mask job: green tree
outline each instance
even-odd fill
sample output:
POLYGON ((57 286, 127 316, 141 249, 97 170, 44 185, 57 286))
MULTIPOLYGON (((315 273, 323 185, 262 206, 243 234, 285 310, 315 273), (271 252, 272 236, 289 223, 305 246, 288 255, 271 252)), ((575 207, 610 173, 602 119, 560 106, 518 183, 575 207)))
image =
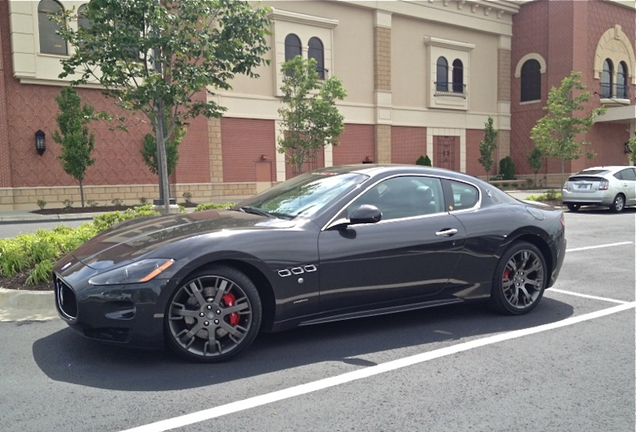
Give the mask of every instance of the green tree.
POLYGON ((541 150, 536 146, 527 156, 526 160, 534 174, 534 184, 537 185, 537 175, 542 166, 543 162, 543 154, 541 150))
POLYGON ((432 163, 428 155, 424 156, 425 155, 421 155, 416 161, 416 165, 429 166, 429 168, 432 164, 432 163))
POLYGON ((316 157, 318 151, 328 144, 338 145, 337 139, 344 130, 344 118, 339 112, 334 101, 344 99, 346 92, 342 86, 341 81, 336 77, 331 77, 323 81, 316 70, 316 61, 312 59, 304 59, 299 55, 283 64, 282 69, 284 76, 281 88, 282 94, 281 100, 286 106, 278 110, 283 128, 283 135, 279 140, 279 152, 284 153, 295 174, 302 174, 302 165, 311 159, 316 157))
POLYGON ((60 131, 54 131, 53 136, 54 141, 62 146, 62 151, 60 157, 64 171, 79 182, 81 201, 81 205, 85 208, 85 200, 83 186, 83 181, 88 167, 94 164, 95 160, 91 155, 94 149, 94 135, 89 133, 88 124, 95 119, 93 107, 86 104, 82 105, 80 97, 72 87, 65 87, 56 98, 60 111, 56 119, 60 131))
POLYGON ((548 113, 538 121, 531 131, 531 137, 537 147, 542 151, 545 156, 559 158, 561 162, 561 184, 563 184, 565 175, 565 161, 577 159, 584 154, 589 158, 594 157, 594 153, 585 151, 584 147, 590 144, 586 142, 577 142, 576 135, 585 133, 592 127, 595 117, 604 112, 604 108, 593 109, 589 114, 582 116, 574 115, 578 112, 586 109, 585 105, 591 98, 586 86, 580 81, 581 73, 573 71, 569 76, 563 78, 560 87, 553 87, 549 92, 547 104, 544 108, 548 113))
MULTIPOLYGON (((179 151, 178 149, 185 134, 184 129, 178 128, 170 140, 166 142, 166 156, 167 172, 170 176, 174 171, 179 159, 179 151)), ((141 153, 140 151, 143 160, 153 174, 157 175, 159 168, 157 158, 157 148, 155 136, 151 134, 144 135, 141 153)))
POLYGON ((497 148, 497 139, 498 131, 494 128, 492 116, 491 118, 490 116, 485 124, 484 134, 485 133, 484 139, 479 143, 480 157, 478 161, 484 168, 486 172, 486 180, 489 181, 489 172, 494 162, 493 155, 494 150, 497 148))
POLYGON ((632 164, 636 166, 636 136, 631 138, 627 141, 627 146, 629 150, 629 158, 632 164))
POLYGON ((90 0, 84 12, 90 24, 74 29, 67 24, 72 17, 73 10, 58 18, 61 25, 60 35, 74 46, 73 54, 62 62, 64 71, 59 77, 74 76, 76 84, 90 82, 98 83, 106 89, 105 95, 113 98, 118 106, 145 114, 152 125, 157 144, 160 196, 168 212, 169 193, 166 156, 166 143, 172 139, 176 129, 187 125, 188 120, 199 115, 219 117, 224 109, 211 98, 194 97, 202 91, 213 89, 231 89, 229 81, 241 73, 256 78, 255 68, 268 62, 261 57, 268 51, 265 37, 268 33, 267 9, 253 9, 249 2, 220 0, 90 0), (172 113, 166 119, 166 111, 172 113))

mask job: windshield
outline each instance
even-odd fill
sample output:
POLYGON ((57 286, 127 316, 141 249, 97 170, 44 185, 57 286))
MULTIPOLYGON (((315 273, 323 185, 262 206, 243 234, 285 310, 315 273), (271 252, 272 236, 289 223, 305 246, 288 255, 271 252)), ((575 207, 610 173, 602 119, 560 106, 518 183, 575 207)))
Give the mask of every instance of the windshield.
POLYGON ((369 177, 358 173, 351 173, 331 172, 326 169, 304 174, 275 186, 264 192, 238 204, 234 209, 254 213, 265 213, 275 217, 291 219, 300 215, 309 216, 314 214, 345 193, 349 191, 369 177))

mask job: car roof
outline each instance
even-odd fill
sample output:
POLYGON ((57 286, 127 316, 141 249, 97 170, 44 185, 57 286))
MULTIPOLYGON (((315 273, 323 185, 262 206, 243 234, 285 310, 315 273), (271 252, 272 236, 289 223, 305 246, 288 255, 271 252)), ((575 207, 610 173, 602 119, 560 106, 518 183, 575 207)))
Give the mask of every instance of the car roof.
POLYGON ((405 164, 354 164, 352 165, 346 165, 327 167, 315 170, 314 172, 331 172, 336 173, 353 172, 373 176, 378 176, 384 174, 403 174, 408 173, 446 177, 475 183, 481 181, 478 178, 459 172, 446 169, 419 165, 405 164))
POLYGON ((578 172, 577 174, 584 174, 589 173, 592 171, 596 171, 603 172, 603 171, 612 173, 620 171, 627 168, 636 168, 633 166, 628 166, 624 165, 626 166, 600 166, 585 168, 585 169, 578 172))

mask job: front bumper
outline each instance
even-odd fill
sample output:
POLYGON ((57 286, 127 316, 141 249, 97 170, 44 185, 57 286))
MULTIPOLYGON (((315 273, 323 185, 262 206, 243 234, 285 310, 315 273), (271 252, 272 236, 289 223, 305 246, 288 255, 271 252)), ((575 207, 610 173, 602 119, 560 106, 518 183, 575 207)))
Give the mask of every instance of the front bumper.
POLYGON ((140 348, 162 348, 164 343, 163 330, 163 313, 165 306, 160 295, 167 281, 163 280, 155 280, 142 284, 114 286, 93 286, 88 284, 77 287, 72 286, 57 274, 54 279, 56 309, 59 315, 69 326, 82 335, 88 338, 119 345, 128 345, 140 348))

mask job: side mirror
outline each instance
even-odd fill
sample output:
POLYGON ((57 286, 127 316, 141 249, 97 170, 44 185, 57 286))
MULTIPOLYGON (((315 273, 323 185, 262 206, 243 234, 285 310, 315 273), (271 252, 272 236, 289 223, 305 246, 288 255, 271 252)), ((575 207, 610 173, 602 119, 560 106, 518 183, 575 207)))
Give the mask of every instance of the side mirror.
POLYGON ((361 224, 376 223, 380 221, 382 217, 382 213, 376 206, 367 204, 363 204, 352 213, 350 217, 350 224, 361 224))

